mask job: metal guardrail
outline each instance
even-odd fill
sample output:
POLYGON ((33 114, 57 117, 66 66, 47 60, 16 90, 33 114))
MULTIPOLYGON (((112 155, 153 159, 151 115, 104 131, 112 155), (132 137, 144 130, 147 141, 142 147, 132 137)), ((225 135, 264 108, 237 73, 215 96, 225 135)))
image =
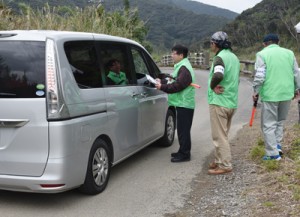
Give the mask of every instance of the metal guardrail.
POLYGON ((252 75, 253 77, 254 73, 254 68, 253 66, 253 70, 251 70, 251 66, 253 65, 254 67, 255 62, 256 61, 244 60, 240 60, 240 63, 244 64, 244 66, 241 70, 242 73, 252 75))
MULTIPOLYGON (((189 60, 194 67, 201 67, 207 69, 209 68, 211 59, 209 57, 209 52, 203 53, 198 52, 190 55, 188 57, 189 60)), ((243 66, 241 68, 241 72, 248 75, 254 76, 254 67, 255 61, 245 60, 240 60, 240 62, 243 66)), ((174 64, 174 62, 171 55, 164 55, 161 60, 159 64, 162 66, 173 66, 174 64)))
MULTIPOLYGON (((188 58, 192 65, 196 67, 208 66, 209 64, 209 54, 207 53, 195 53, 190 55, 189 54, 188 58)), ((164 55, 161 60, 160 62, 162 66, 169 66, 174 65, 174 62, 171 55, 164 55)))

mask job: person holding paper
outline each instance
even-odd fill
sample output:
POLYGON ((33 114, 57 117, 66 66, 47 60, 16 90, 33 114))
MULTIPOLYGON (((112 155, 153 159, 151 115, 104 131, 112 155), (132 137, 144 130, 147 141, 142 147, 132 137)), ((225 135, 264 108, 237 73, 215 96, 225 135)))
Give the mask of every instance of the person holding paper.
POLYGON ((193 69, 187 57, 188 53, 188 48, 182 45, 175 45, 172 49, 172 57, 175 63, 174 67, 174 71, 172 74, 173 79, 161 79, 156 79, 157 83, 156 88, 161 90, 169 94, 168 97, 169 105, 176 107, 177 119, 177 131, 179 142, 179 148, 178 152, 171 154, 171 162, 179 162, 190 161, 191 155, 191 135, 190 131, 192 126, 195 104, 195 88, 189 84, 195 83, 195 77, 193 69))

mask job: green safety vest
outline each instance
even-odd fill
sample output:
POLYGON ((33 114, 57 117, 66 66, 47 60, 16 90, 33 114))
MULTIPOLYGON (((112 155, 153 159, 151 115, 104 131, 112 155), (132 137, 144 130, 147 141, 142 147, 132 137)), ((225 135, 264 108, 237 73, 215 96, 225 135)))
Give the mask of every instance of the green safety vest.
POLYGON ((214 57, 215 59, 217 55, 218 56, 223 60, 225 67, 224 75, 223 80, 218 84, 224 87, 224 92, 221 94, 217 94, 210 88, 210 84, 214 73, 214 60, 213 62, 210 71, 208 83, 208 104, 211 104, 233 109, 237 108, 238 98, 239 72, 240 74, 240 64, 239 60, 234 53, 233 53, 228 49, 223 49, 214 57))
POLYGON ((276 102, 281 101, 291 100, 294 96, 295 85, 294 82, 294 75, 293 71, 294 65, 294 53, 290 50, 283 48, 276 44, 271 44, 263 49, 263 50, 257 53, 264 61, 266 66, 266 73, 265 80, 259 92, 262 101, 276 102))
MULTIPOLYGON (((177 107, 180 107, 194 109, 195 107, 195 91, 194 87, 190 86, 188 86, 188 87, 179 92, 170 94, 168 94, 168 99, 169 105, 177 107)), ((194 71, 188 59, 186 58, 185 58, 181 60, 181 61, 174 65, 174 72, 172 73, 172 77, 176 79, 178 76, 179 69, 183 66, 185 66, 187 68, 191 75, 192 79, 192 83, 196 82, 195 81, 195 76, 194 71)))
POLYGON ((117 85, 125 85, 127 84, 127 80, 126 75, 124 72, 121 72, 118 74, 112 71, 109 71, 109 74, 106 76, 108 77, 117 85))

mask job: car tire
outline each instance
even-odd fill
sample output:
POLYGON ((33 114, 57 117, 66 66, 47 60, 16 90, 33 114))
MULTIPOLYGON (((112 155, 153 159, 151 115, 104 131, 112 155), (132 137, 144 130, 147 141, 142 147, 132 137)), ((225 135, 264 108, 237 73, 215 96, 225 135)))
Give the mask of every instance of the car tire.
POLYGON ((109 148, 106 142, 102 139, 97 139, 93 145, 90 152, 87 170, 84 184, 78 189, 82 192, 86 194, 93 195, 101 193, 106 187, 110 176, 111 168, 111 153, 109 148))
POLYGON ((164 147, 168 147, 172 145, 174 140, 176 125, 175 113, 171 110, 169 109, 166 116, 165 128, 165 132, 163 136, 163 137, 158 140, 158 145, 164 147))

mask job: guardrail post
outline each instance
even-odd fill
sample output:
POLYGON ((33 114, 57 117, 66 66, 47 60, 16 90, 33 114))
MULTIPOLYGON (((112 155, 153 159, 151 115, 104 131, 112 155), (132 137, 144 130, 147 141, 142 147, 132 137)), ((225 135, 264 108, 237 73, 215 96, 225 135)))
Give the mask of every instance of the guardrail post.
POLYGON ((300 125, 300 100, 298 100, 298 106, 299 118, 298 122, 300 125))
POLYGON ((254 65, 255 63, 254 61, 244 60, 240 60, 240 63, 244 64, 244 66, 242 70, 240 71, 243 72, 245 74, 251 74, 252 76, 254 75, 254 71, 251 71, 249 67, 251 66, 249 65, 254 65))

